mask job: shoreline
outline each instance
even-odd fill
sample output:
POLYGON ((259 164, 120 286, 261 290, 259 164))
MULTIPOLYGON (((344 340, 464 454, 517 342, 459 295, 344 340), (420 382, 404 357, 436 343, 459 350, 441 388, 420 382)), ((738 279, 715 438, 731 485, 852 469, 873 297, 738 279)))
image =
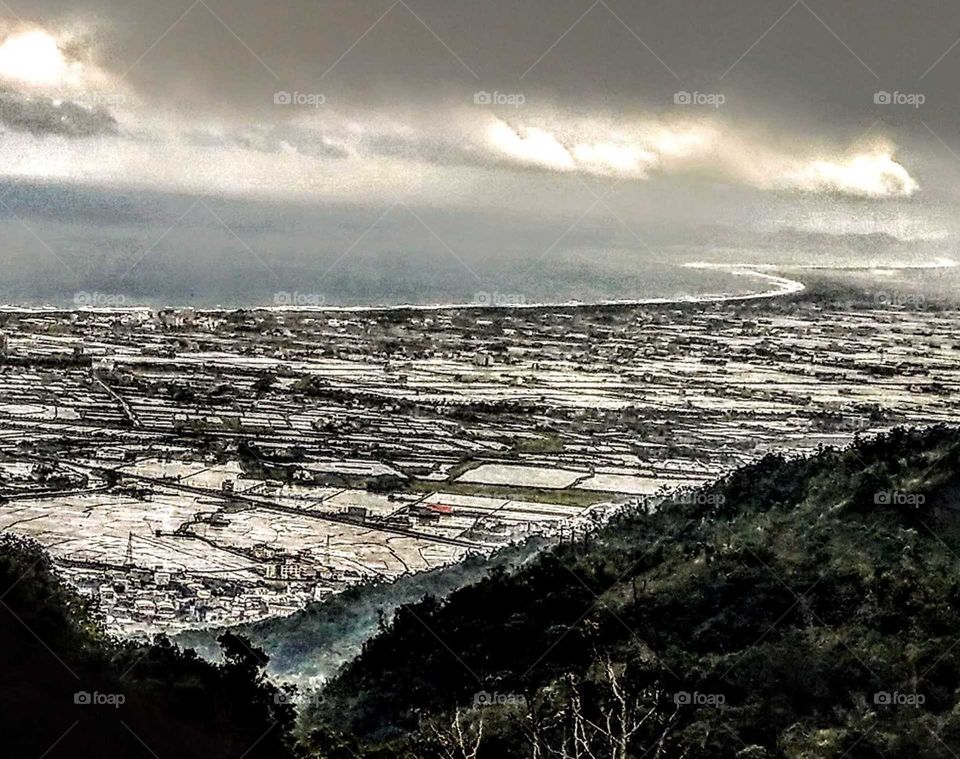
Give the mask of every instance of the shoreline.
POLYGON ((568 309, 705 304, 771 299, 797 294, 807 289, 806 283, 768 271, 862 271, 877 270, 896 271, 953 268, 958 265, 953 260, 944 258, 929 263, 890 265, 853 265, 849 266, 691 262, 680 264, 680 268, 721 270, 736 276, 754 277, 771 283, 773 288, 746 293, 713 293, 672 297, 602 300, 591 302, 578 301, 522 303, 455 303, 338 306, 286 305, 260 305, 229 307, 218 306, 203 308, 186 305, 170 305, 158 307, 144 305, 109 307, 77 307, 0 305, 0 313, 29 314, 87 313, 98 314, 130 314, 194 308, 196 314, 218 314, 242 312, 309 313, 379 313, 412 311, 431 312, 478 309, 483 310, 529 310, 549 308, 568 309))

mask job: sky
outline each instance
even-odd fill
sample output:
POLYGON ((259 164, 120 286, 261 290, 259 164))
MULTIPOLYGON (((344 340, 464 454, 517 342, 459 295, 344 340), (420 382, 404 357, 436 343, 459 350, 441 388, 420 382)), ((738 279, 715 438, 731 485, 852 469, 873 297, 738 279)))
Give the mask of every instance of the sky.
POLYGON ((17 302, 110 301, 280 303, 284 297, 332 304, 669 296, 743 287, 739 279, 682 268, 689 262, 920 263, 950 255, 956 234, 960 140, 955 82, 960 69, 960 8, 937 2, 709 1, 629 2, 622 0, 319 0, 158 2, 2 0, 0 17, 0 255, 6 263, 0 297, 17 302))

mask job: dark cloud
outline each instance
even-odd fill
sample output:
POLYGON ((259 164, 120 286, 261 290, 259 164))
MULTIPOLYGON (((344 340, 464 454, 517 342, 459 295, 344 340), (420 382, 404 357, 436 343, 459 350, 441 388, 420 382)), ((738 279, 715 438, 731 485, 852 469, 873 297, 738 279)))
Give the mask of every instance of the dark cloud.
MULTIPOLYGON (((844 146, 880 120, 873 132, 931 139, 923 121, 949 144, 960 137, 960 122, 954 118, 956 77, 960 71, 960 48, 949 50, 960 31, 960 7, 946 7, 938 0, 855 2, 848 0, 771 3, 767 0, 739 0, 734 4, 703 0, 650 3, 610 0, 592 5, 582 0, 484 0, 410 0, 395 5, 389 0, 280 0, 266 5, 258 0, 209 0, 191 7, 109 0, 35 0, 19 13, 49 29, 69 28, 78 18, 97 31, 83 38, 91 47, 83 52, 128 83, 145 102, 194 114, 220 112, 252 122, 290 120, 297 111, 274 106, 276 91, 324 94, 328 109, 374 108, 378 111, 429 113, 451 105, 468 106, 477 90, 523 94, 531 110, 552 107, 589 116, 601 112, 624 117, 718 115, 707 108, 676 107, 673 96, 678 91, 724 94, 726 102, 718 114, 735 125, 844 146), (875 103, 876 92, 924 93, 923 108, 875 103)), ((385 145, 386 152, 403 152, 407 146, 385 145)))
POLYGON ((118 128, 116 120, 103 106, 91 108, 69 101, 56 101, 46 97, 28 96, 10 90, 0 92, 0 123, 7 128, 39 136, 54 135, 76 138, 117 134, 118 128))
POLYGON ((650 3, 610 0, 592 6, 583 0, 488 0, 411 0, 396 5, 389 0, 280 0, 266 5, 258 0, 209 0, 189 8, 168 3, 131 3, 118 0, 35 0, 18 12, 53 29, 77 18, 100 20, 99 56, 112 71, 129 71, 129 82, 149 96, 215 108, 270 108, 275 89, 324 92, 331 104, 348 101, 398 106, 465 98, 478 88, 525 92, 529 102, 557 99, 565 106, 671 109, 671 94, 679 89, 727 93, 727 110, 782 114, 814 124, 823 117, 855 127, 866 113, 897 119, 895 107, 879 112, 872 101, 873 92, 918 87, 927 94, 927 109, 943 114, 953 107, 953 83, 960 68, 960 51, 954 49, 922 76, 955 41, 960 27, 960 7, 948 7, 938 0, 854 2, 850 0, 811 0, 797 4, 750 0, 727 3, 703 0, 650 3))

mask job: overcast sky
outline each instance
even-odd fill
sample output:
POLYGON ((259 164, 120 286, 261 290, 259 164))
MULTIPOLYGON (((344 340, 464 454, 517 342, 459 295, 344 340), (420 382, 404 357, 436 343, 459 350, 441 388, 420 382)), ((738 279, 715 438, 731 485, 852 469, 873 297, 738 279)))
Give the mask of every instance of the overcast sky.
POLYGON ((428 249, 472 280, 560 253, 668 263, 693 247, 701 257, 745 256, 759 247, 815 263, 841 250, 864 252, 863 236, 883 233, 882 245, 902 255, 949 251, 955 234, 960 166, 957 79, 960 69, 960 7, 931 2, 692 2, 625 2, 621 0, 320 0, 156 2, 14 0, 0 5, 0 157, 4 171, 0 235, 22 298, 70 270, 59 291, 84 286, 150 290, 143 263, 176 249, 195 262, 219 247, 277 281, 349 262, 355 253, 422 261, 428 249))

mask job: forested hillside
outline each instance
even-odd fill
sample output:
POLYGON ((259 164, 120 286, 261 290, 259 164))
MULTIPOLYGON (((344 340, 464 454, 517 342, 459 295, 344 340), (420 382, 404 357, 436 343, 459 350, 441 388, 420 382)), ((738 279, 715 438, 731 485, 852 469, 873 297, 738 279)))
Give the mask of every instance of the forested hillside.
MULTIPOLYGON (((897 430, 841 451, 828 449, 804 458, 768 457, 701 490, 677 494, 655 510, 627 510, 580 542, 551 547, 530 560, 509 562, 450 594, 403 606, 302 712, 297 728, 287 695, 264 678, 265 653, 232 632, 221 637, 225 663, 214 666, 163 641, 149 646, 117 643, 101 633, 93 610, 58 580, 44 554, 31 544, 5 537, 0 544, 0 634, 4 650, 0 710, 8 756, 187 757, 282 757, 444 759, 707 757, 834 759, 877 757, 950 757, 960 753, 960 529, 960 432, 939 426, 922 431, 897 430)), ((325 650, 324 634, 341 632, 352 598, 345 595, 334 615, 303 622, 285 657, 325 650)), ((368 621, 373 596, 362 596, 359 617, 368 621)))
POLYGON ((653 513, 625 512, 585 542, 557 547, 515 573, 500 572, 441 601, 428 600, 399 610, 389 629, 371 641, 328 687, 305 721, 308 744, 326 757, 510 757, 842 757, 949 756, 960 750, 960 638, 960 572, 957 509, 960 504, 960 436, 954 429, 936 428, 921 432, 898 430, 843 451, 825 450, 809 458, 768 457, 700 491, 675 498, 653 513))
POLYGON ((5 759, 71 758, 124 759, 143 757, 279 759, 293 755, 290 730, 295 714, 285 695, 263 678, 264 655, 233 634, 222 638, 224 664, 215 666, 160 639, 154 645, 122 644, 103 634, 89 605, 61 582, 52 569, 47 555, 35 544, 9 536, 0 536, 0 729, 5 759))

